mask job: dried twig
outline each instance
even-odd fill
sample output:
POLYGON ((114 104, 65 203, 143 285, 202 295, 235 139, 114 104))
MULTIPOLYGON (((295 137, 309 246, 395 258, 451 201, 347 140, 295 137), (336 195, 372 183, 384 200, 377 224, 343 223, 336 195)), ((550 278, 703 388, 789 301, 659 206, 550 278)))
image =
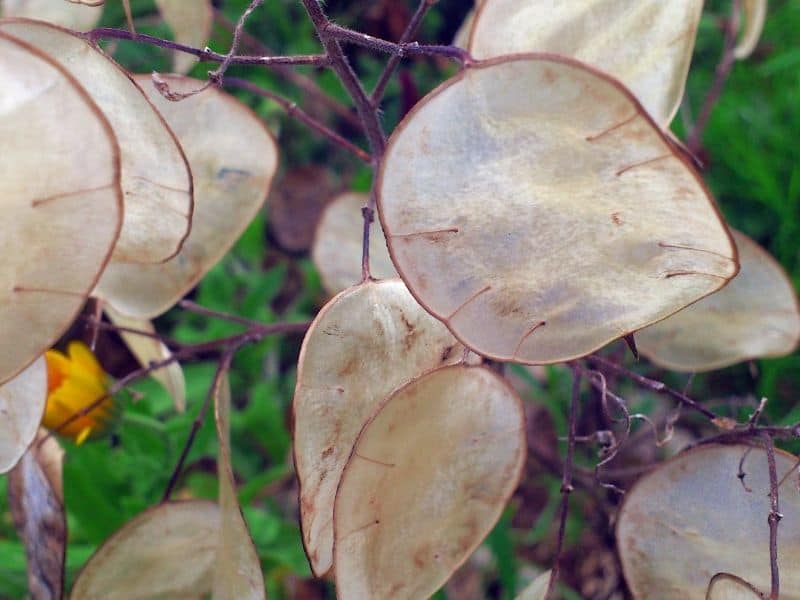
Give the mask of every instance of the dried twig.
MULTIPOLYGON (((386 88, 390 80, 401 60, 401 56, 396 54, 391 56, 379 78, 370 96, 371 103, 376 106, 381 102, 386 88)), ((421 0, 414 14, 408 24, 398 43, 404 44, 410 41, 416 34, 425 16, 432 6, 438 2, 438 0, 421 0)))
POLYGON ((183 469, 185 462, 196 436, 204 421, 212 400, 215 395, 222 380, 229 370, 233 357, 238 347, 233 347, 226 350, 221 358, 214 376, 205 397, 202 405, 197 415, 193 421, 188 435, 179 458, 174 468, 163 493, 161 503, 168 501, 177 483, 179 476, 183 469))
MULTIPOLYGON (((347 107, 323 91, 317 83, 311 78, 294 70, 288 66, 274 65, 271 69, 292 84, 298 87, 306 94, 323 104, 335 114, 352 126, 360 127, 361 123, 355 114, 347 107)), ((242 42, 266 57, 276 54, 257 38, 246 31, 242 31, 242 42)), ((214 12, 217 23, 232 34, 235 30, 236 24, 231 21, 219 10, 215 8, 214 12)))
POLYGON ((768 517, 769 533, 770 540, 769 545, 770 564, 771 574, 771 588, 769 600, 778 600, 779 596, 779 583, 778 550, 777 542, 778 532, 778 524, 782 517, 779 511, 779 494, 774 444, 772 439, 767 433, 760 436, 766 450, 770 484, 770 492, 769 496, 771 505, 768 517))
POLYGON ((568 439, 567 450, 564 464, 561 489, 562 496, 560 510, 560 518, 555 557, 544 600, 551 600, 554 596, 555 586, 558 580, 560 567, 560 560, 564 541, 568 511, 569 497, 574 488, 572 484, 573 472, 573 462, 577 423, 577 412, 580 395, 581 373, 579 369, 573 369, 573 376, 572 395, 568 423, 568 439))
POLYGON ((237 55, 231 56, 206 49, 195 48, 187 45, 144 34, 134 33, 122 29, 100 27, 82 34, 83 38, 92 43, 96 43, 101 39, 116 39, 134 41, 182 52, 196 56, 202 61, 217 62, 221 63, 227 59, 229 64, 246 65, 253 65, 269 67, 275 65, 302 65, 327 66, 330 62, 326 55, 255 56, 247 55, 237 55))
POLYGON ((372 163, 372 156, 339 134, 306 113, 295 103, 270 90, 264 89, 249 81, 238 78, 225 78, 224 85, 243 89, 253 94, 272 100, 284 109, 288 115, 303 123, 311 129, 357 157, 367 164, 372 163))
POLYGON ((714 80, 706 95, 693 128, 687 136, 686 145, 692 155, 697 155, 702 148, 701 140, 702 136, 714 107, 719 99, 727 79, 735 62, 735 47, 741 19, 741 0, 732 0, 730 17, 724 21, 724 38, 722 55, 716 68, 714 80))
POLYGON ((586 358, 589 362, 601 365, 606 368, 630 379, 639 385, 654 392, 672 397, 688 407, 698 412, 709 419, 714 420, 718 418, 717 414, 701 405, 684 393, 671 388, 662 382, 648 378, 632 371, 616 363, 596 354, 592 354, 586 358))

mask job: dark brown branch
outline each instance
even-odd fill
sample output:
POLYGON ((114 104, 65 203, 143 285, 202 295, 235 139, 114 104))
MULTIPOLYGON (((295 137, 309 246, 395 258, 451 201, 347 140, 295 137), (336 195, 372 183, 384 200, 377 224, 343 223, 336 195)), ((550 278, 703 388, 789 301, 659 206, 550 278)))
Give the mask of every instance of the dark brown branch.
MULTIPOLYGON (((391 56, 379 78, 370 96, 370 100, 374 106, 378 105, 382 99, 386 88, 401 60, 400 56, 395 54, 391 56)), ((416 35, 425 16, 432 6, 438 2, 438 0, 421 0, 399 41, 400 45, 408 42, 416 35)))
POLYGON ((770 484, 770 494, 769 494, 771 506, 768 517, 769 533, 769 551, 771 574, 771 583, 770 600, 778 600, 779 596, 778 540, 778 524, 782 517, 779 508, 779 495, 777 474, 774 444, 772 438, 767 434, 762 434, 761 438, 766 449, 770 484))
POLYGON ((599 355, 594 354, 587 357, 588 361, 595 364, 600 365, 607 369, 624 376, 632 380, 640 386, 657 393, 671 397, 713 421, 718 418, 717 414, 701 405, 696 401, 684 393, 670 388, 662 382, 645 377, 599 355))
POLYGON ((568 422, 568 442, 562 477, 561 494, 560 518, 555 557, 544 600, 549 600, 554 597, 555 587, 559 577, 560 563, 566 529, 569 501, 569 497, 574 488, 572 484, 573 472, 573 464, 576 436, 578 403, 580 397, 581 375, 579 369, 573 369, 573 377, 572 394, 568 422))
POLYGON ((719 62, 716 68, 713 82, 707 93, 693 128, 687 136, 686 145, 692 155, 698 155, 702 145, 701 140, 704 131, 708 123, 712 111, 720 97, 726 81, 735 62, 735 50, 741 15, 741 0, 732 0, 730 17, 724 22, 724 38, 722 54, 719 62))
POLYGON ((162 496, 161 502, 167 502, 169 499, 176 485, 181 472, 182 472, 188 454, 201 427, 204 422, 212 400, 219 388, 220 383, 230 367, 234 355, 238 347, 233 347, 226 350, 221 358, 214 376, 205 397, 202 405, 197 415, 193 421, 188 435, 180 456, 173 470, 167 485, 162 496))
MULTIPOLYGON (((294 70, 290 67, 283 65, 274 65, 271 69, 292 84, 298 87, 306 94, 323 104, 335 114, 352 126, 360 127, 361 123, 358 118, 351 110, 323 91, 313 79, 294 70)), ((242 41, 250 48, 255 50, 264 56, 271 56, 275 53, 254 36, 245 31, 242 34, 242 41)), ((217 23, 231 33, 235 31, 235 24, 215 8, 215 19, 217 23)))
POLYGON ((330 33, 330 29, 334 27, 322 9, 318 0, 301 0, 313 24, 325 51, 325 55, 329 61, 329 66, 335 71, 344 87, 353 101, 361 121, 370 146, 371 152, 376 162, 382 157, 386 141, 386 137, 376 111, 366 94, 359 80, 348 61, 337 39, 330 33))
MULTIPOLYGON (((196 56, 202 61, 221 62, 225 61, 228 55, 205 49, 196 48, 168 40, 144 34, 135 34, 128 31, 112 28, 97 28, 81 35, 89 42, 94 43, 101 39, 116 39, 134 41, 182 52, 196 56)), ((229 63, 241 65, 257 65, 269 67, 275 65, 297 65, 330 66, 330 61, 326 55, 261 56, 238 55, 230 57, 229 63)))
MULTIPOLYGON (((318 0, 302 0, 319 38, 331 62, 331 67, 336 73, 353 101, 363 126, 370 148, 374 164, 379 164, 382 159, 386 143, 386 136, 381 125, 378 113, 346 58, 339 42, 331 32, 336 27, 328 18, 322 9, 318 0)), ((369 235, 374 213, 376 197, 373 180, 373 187, 368 204, 363 213, 364 221, 364 229, 362 253, 362 272, 369 278, 369 235)))
POLYGON ((416 42, 396 43, 359 32, 331 23, 325 33, 334 39, 358 45, 373 50, 389 54, 402 59, 407 56, 415 55, 440 56, 452 59, 464 64, 473 62, 471 55, 464 49, 448 45, 424 45, 416 42))
POLYGON ((339 134, 306 113, 293 102, 269 90, 260 87, 246 80, 235 78, 225 78, 224 85, 243 89, 253 94, 272 100, 284 109, 289 116, 296 119, 306 125, 313 131, 321 135, 337 145, 351 153, 369 165, 372 161, 372 156, 339 134))

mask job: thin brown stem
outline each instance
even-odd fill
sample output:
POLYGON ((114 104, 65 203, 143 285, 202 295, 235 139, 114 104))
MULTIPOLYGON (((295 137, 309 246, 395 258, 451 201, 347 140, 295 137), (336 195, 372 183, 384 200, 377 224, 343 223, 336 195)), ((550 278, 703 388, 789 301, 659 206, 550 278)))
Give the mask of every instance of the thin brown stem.
POLYGON ((251 15, 263 2, 263 0, 251 0, 250 4, 240 16, 234 29, 233 37, 229 51, 224 59, 217 69, 208 73, 210 81, 220 85, 228 68, 238 51, 246 22, 251 15))
POLYGON ((594 354, 587 357, 587 360, 592 363, 601 365, 605 368, 628 378, 635 382, 640 386, 660 394, 669 396, 680 402, 686 406, 698 412, 709 419, 714 420, 718 418, 717 414, 701 405, 696 401, 684 393, 671 388, 662 382, 645 377, 599 355, 594 354))
POLYGON ((94 316, 81 316, 80 318, 85 321, 87 325, 97 330, 112 331, 122 333, 127 333, 160 341, 166 345, 174 347, 180 346, 179 343, 164 337, 160 334, 132 327, 119 325, 112 323, 108 323, 101 320, 94 316))
POLYGON ((451 45, 424 45, 416 42, 396 43, 369 35, 331 23, 326 31, 327 35, 337 40, 354 44, 376 51, 387 53, 402 59, 407 56, 416 55, 441 56, 455 60, 463 64, 471 63, 473 59, 466 50, 451 45))
MULTIPOLYGON (((390 57, 373 90, 370 96, 371 103, 376 106, 381 102, 386 88, 401 60, 399 55, 395 54, 390 57)), ((438 2, 438 0, 421 0, 399 41, 400 44, 404 44, 410 41, 417 33, 425 16, 432 6, 438 2)))
POLYGON ((245 318, 237 315, 208 308, 187 299, 179 301, 178 306, 188 311, 200 315, 236 323, 249 327, 261 327, 264 323, 245 318))
POLYGON ((576 439, 577 415, 581 383, 581 374, 579 369, 573 369, 573 378, 572 393, 568 421, 568 439, 567 450, 562 474, 560 517, 556 551, 550 578, 544 600, 550 600, 554 597, 555 587, 559 577, 560 565, 560 560, 563 548, 569 504, 569 497, 574 488, 572 484, 573 472, 573 462, 576 439))
POLYGON ((161 503, 168 501, 177 483, 179 477, 183 469, 188 454, 201 427, 204 422, 213 398, 223 378, 229 369, 234 355, 238 347, 233 347, 226 350, 221 358, 211 384, 207 392, 202 405, 197 415, 193 421, 188 435, 180 456, 173 470, 167 485, 162 496, 161 503))
POLYGON ((331 34, 331 30, 335 27, 325 14, 318 0, 301 0, 313 24, 325 51, 325 56, 330 62, 330 67, 335 71, 344 87, 353 101, 363 126, 375 162, 379 162, 385 148, 386 138, 377 113, 366 94, 360 81, 353 70, 344 53, 336 37, 331 34))
MULTIPOLYGON (((353 126, 360 127, 361 123, 356 115, 347 107, 323 91, 313 79, 284 65, 273 65, 273 71, 300 89, 306 94, 323 104, 337 116, 353 126)), ((273 51, 254 36, 245 31, 242 34, 242 43, 264 56, 276 55, 273 51)), ((217 9, 215 9, 215 20, 220 26, 233 33, 236 25, 217 9)))
POLYGON ((320 135, 349 152, 368 164, 372 162, 372 156, 339 134, 306 113, 295 103, 269 90, 260 87, 246 80, 237 78, 225 78, 225 85, 243 89, 253 94, 272 100, 285 110, 289 116, 298 120, 320 135))
POLYGON ((257 65, 269 67, 275 65, 297 65, 330 66, 330 59, 325 55, 256 56, 244 55, 230 56, 206 49, 201 49, 156 37, 113 28, 97 28, 81 35, 87 40, 94 43, 101 39, 118 39, 139 42, 185 53, 198 57, 201 61, 222 62, 229 58, 229 64, 246 65, 257 65))
POLYGON ((712 112, 723 90, 726 81, 735 62, 735 47, 741 19, 741 0, 731 0, 731 14, 724 24, 724 37, 723 48, 720 60, 716 68, 713 82, 706 95, 693 128, 687 137, 686 145, 692 155, 697 155, 701 149, 701 139, 712 112))
MULTIPOLYGON (((205 342, 184 345, 178 344, 178 349, 170 356, 157 361, 151 361, 149 365, 133 371, 115 382, 107 392, 73 414, 52 430, 50 435, 58 433, 78 419, 90 413, 108 399, 112 397, 133 382, 175 362, 191 359, 209 352, 220 351, 224 353, 246 344, 257 342, 269 335, 282 334, 297 334, 306 332, 310 326, 311 322, 288 323, 284 322, 267 324, 258 324, 241 333, 205 342)), ((131 330, 132 333, 143 333, 136 330, 131 330)))
POLYGON ((769 553, 771 573, 771 583, 770 600, 778 600, 779 596, 778 538, 778 524, 782 517, 779 508, 779 493, 774 444, 772 438, 767 434, 762 434, 761 438, 766 450, 770 484, 770 511, 768 515, 769 535, 769 553))

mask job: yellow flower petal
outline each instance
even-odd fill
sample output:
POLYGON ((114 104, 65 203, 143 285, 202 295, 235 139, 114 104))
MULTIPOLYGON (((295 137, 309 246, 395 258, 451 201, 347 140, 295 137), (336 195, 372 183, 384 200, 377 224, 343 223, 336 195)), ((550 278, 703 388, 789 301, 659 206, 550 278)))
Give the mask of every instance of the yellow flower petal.
POLYGON ((77 436, 75 441, 76 445, 80 445, 88 438, 91 433, 92 429, 91 427, 87 427, 80 431, 80 432, 77 436))
POLYGON ((93 375, 97 379, 101 380, 105 377, 105 373, 94 355, 87 345, 80 341, 71 341, 68 345, 67 352, 71 361, 73 369, 93 375))
POLYGON ((52 391, 61 385, 64 380, 68 376, 71 369, 68 357, 58 350, 48 350, 45 354, 48 373, 48 391, 52 391))
POLYGON ((66 355, 56 350, 48 351, 45 356, 48 364, 49 391, 45 413, 42 423, 44 427, 56 431, 61 435, 72 438, 79 444, 106 429, 113 417, 114 405, 111 397, 105 398, 85 414, 80 414, 109 393, 110 380, 91 351, 83 342, 74 341, 69 343, 66 355))

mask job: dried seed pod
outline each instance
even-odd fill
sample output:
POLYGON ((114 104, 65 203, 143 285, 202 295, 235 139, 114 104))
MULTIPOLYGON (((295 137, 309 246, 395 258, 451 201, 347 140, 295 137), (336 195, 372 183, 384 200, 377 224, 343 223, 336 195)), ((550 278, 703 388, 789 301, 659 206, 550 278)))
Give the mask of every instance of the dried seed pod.
POLYGON ((477 13, 468 48, 475 57, 483 59, 523 52, 547 52, 575 58, 602 70, 618 79, 629 88, 656 122, 666 128, 676 112, 682 98, 703 5, 703 0, 597 0, 590 2, 543 2, 539 0, 486 0, 477 13))
MULTIPOLYGON (((766 451, 762 448, 739 445, 703 445, 675 456, 642 477, 627 493, 619 514, 616 533, 618 550, 625 578, 635 599, 704 600, 715 574, 726 573, 735 575, 761 590, 770 590, 770 559, 767 517, 770 511, 769 480, 766 451)), ((779 451, 775 454, 778 480, 783 482, 779 489, 781 519, 778 558, 781 569, 781 598, 800 598, 800 574, 791 568, 800 558, 800 496, 796 491, 796 457, 779 451)))
POLYGON ((463 343, 489 358, 533 364, 562 362, 590 353, 611 341, 664 318, 722 287, 738 271, 736 252, 729 233, 701 179, 621 84, 574 60, 540 55, 516 55, 471 65, 423 99, 396 129, 387 146, 377 185, 379 211, 392 260, 409 289, 426 309, 444 322, 463 343))
POLYGON ((34 440, 43 416, 48 392, 47 371, 44 357, 40 357, 24 370, 13 378, 0 385, 0 458, 0 473, 6 473, 17 463, 34 440))
POLYGON ((124 217, 122 229, 111 262, 154 263, 166 260, 177 253, 189 231, 193 207, 192 176, 185 156, 176 138, 161 116, 126 72, 100 50, 76 34, 50 24, 20 19, 0 21, 0 30, 31 44, 58 62, 83 86, 109 121, 121 150, 121 184, 124 196, 124 217))
POLYGON ((333 538, 333 506, 337 485, 358 433, 375 408, 395 389, 428 370, 443 364, 450 364, 462 358, 464 350, 441 323, 426 313, 413 298, 399 279, 367 283, 348 289, 334 298, 320 311, 306 335, 300 354, 294 401, 294 456, 300 487, 300 509, 304 543, 313 570, 319 576, 328 571, 332 564, 333 538))
POLYGON ((378 409, 360 433, 339 484, 334 508, 334 557, 338 598, 423 598, 432 595, 470 555, 495 524, 519 480, 526 453, 525 422, 521 400, 502 378, 486 368, 455 365, 431 371, 396 391, 378 409))
MULTIPOLYGON (((278 157, 277 146, 261 120, 247 107, 231 96, 213 87, 178 102, 167 101, 154 87, 148 76, 137 76, 136 80, 176 134, 188 158, 194 179, 195 206, 191 231, 178 255, 161 264, 144 265, 116 263, 109 265, 95 291, 96 295, 106 300, 118 312, 130 317, 150 319, 165 312, 195 286, 205 274, 229 249, 261 208, 277 167, 278 157)), ((162 76, 173 91, 181 93, 199 89, 203 84, 196 80, 180 76, 162 76)))
POLYGON ((672 370, 698 372, 721 368, 753 358, 781 356, 793 352, 800 340, 800 307, 793 285, 781 266, 764 250, 748 237, 737 231, 732 231, 739 252, 740 270, 736 277, 724 288, 664 320, 636 333, 637 346, 642 355, 659 365, 672 370))
POLYGON ((120 230, 123 215, 120 181, 119 147, 107 119, 75 78, 59 63, 27 43, 0 31, 0 77, 4 83, 0 102, 0 139, 11 145, 0 162, 0 207, 3 211, 2 260, 0 268, 0 336, 11 343, 0 345, 0 384, 13 377, 55 343, 76 316, 109 259, 120 230))
POLYGON ((210 594, 217 555, 217 542, 220 531, 220 511, 217 505, 208 501, 192 500, 188 501, 163 503, 141 514, 126 524, 102 545, 90 559, 76 578, 70 597, 74 600, 98 600, 108 598, 199 598, 210 594))

